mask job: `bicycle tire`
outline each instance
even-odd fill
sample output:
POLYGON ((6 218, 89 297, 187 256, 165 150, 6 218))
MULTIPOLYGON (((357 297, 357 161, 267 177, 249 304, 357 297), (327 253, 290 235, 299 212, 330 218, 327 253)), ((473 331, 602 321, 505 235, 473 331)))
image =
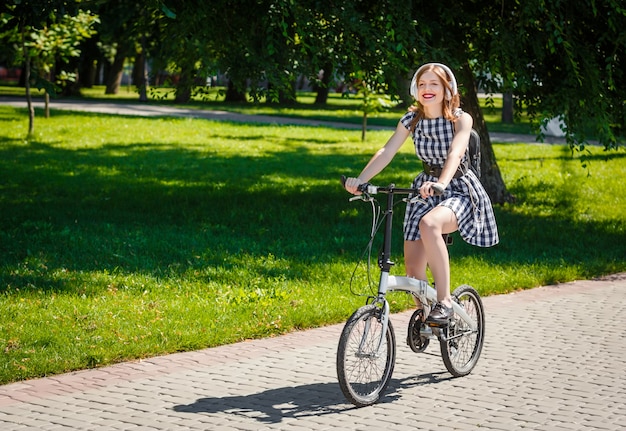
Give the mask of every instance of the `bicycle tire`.
POLYGON ((380 320, 381 308, 371 304, 359 307, 346 322, 340 337, 337 354, 337 375, 342 392, 351 403, 358 407, 368 406, 377 402, 383 394, 389 384, 395 364, 396 349, 395 336, 391 321, 388 321, 387 330, 378 355, 374 355, 374 351, 377 347, 382 335, 382 324, 380 320))
POLYGON ((477 291, 469 285, 460 285, 452 294, 453 300, 463 307, 465 311, 476 324, 476 330, 472 331, 464 321, 455 313, 447 327, 442 329, 444 337, 440 337, 440 346, 443 361, 448 371, 455 377, 461 377, 470 373, 475 366, 480 356, 484 342, 485 322, 485 315, 482 301, 477 291))

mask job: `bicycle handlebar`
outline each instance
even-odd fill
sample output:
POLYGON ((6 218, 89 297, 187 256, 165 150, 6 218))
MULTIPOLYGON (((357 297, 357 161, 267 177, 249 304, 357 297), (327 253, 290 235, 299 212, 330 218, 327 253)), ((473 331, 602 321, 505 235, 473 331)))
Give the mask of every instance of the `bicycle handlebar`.
MULTIPOLYGON (((357 190, 363 193, 368 195, 381 193, 388 194, 409 194, 414 193, 419 194, 419 189, 409 188, 396 188, 394 184, 384 187, 378 186, 368 183, 363 183, 358 186, 357 190)), ((434 196, 442 195, 445 189, 445 188, 435 182, 432 186, 434 196)), ((343 174, 341 177, 341 182, 345 189, 346 178, 343 174)))

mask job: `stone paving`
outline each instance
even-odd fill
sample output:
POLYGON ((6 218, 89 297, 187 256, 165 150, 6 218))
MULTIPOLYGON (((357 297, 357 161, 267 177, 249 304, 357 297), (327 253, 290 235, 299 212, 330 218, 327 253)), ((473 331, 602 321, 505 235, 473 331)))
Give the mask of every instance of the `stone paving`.
POLYGON ((338 386, 335 369, 336 348, 342 324, 198 351, 161 357, 0 386, 0 430, 217 430, 370 430, 377 427, 387 430, 626 430, 626 342, 623 331, 626 326, 626 272, 596 280, 580 281, 484 298, 487 319, 485 347, 473 374, 455 379, 445 370, 436 341, 423 354, 415 354, 403 343, 410 312, 392 315, 398 343, 396 369, 386 394, 378 404, 358 409, 347 403, 338 386))

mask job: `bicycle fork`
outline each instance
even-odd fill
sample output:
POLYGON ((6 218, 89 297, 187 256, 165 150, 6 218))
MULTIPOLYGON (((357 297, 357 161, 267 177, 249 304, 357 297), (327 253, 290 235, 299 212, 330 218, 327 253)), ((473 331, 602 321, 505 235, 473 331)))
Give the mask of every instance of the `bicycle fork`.
POLYGON ((375 300, 374 304, 380 303, 379 317, 381 324, 381 332, 379 335, 378 340, 374 349, 368 349, 368 341, 372 323, 372 318, 368 319, 365 323, 365 326, 357 352, 358 357, 376 358, 380 357, 382 347, 387 333, 389 322, 389 306, 385 298, 380 296, 375 300))
POLYGON ((380 356, 381 349, 385 340, 389 325, 389 319, 390 309, 385 294, 389 273, 385 271, 381 272, 380 288, 378 294, 372 303, 374 305, 380 308, 378 312, 381 325, 381 331, 375 349, 365 353, 367 342, 371 328, 372 319, 368 319, 365 323, 365 327, 359 346, 357 355, 363 357, 372 357, 376 358, 380 356))

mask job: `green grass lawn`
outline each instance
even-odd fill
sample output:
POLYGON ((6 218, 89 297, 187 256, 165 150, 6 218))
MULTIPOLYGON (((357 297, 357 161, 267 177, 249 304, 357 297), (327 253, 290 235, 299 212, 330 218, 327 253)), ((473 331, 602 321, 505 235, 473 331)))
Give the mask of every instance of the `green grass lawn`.
MULTIPOLYGON (((50 120, 37 114, 34 139, 26 142, 27 122, 26 110, 0 106, 0 363, 0 384, 143 357, 224 344, 344 321, 370 291, 364 265, 359 265, 351 286, 350 279, 368 240, 370 208, 362 202, 348 203, 349 196, 339 185, 340 174, 356 174, 388 137, 389 132, 371 131, 363 144, 359 132, 326 128, 222 123, 202 120, 135 118, 53 111, 50 120)), ((483 296, 626 270, 626 153, 591 148, 589 171, 561 145, 494 145, 495 151, 508 188, 518 201, 496 208, 502 244, 490 249, 477 249, 457 239, 450 249, 453 285, 467 283, 475 286, 483 296)), ((375 179, 381 183, 408 184, 420 168, 408 143, 387 170, 375 179)), ((403 293, 391 294, 394 310, 406 309, 412 302, 403 293)), ((397 275, 403 273, 400 230, 394 242, 397 275)))
MULTIPOLYGON (((214 110, 220 110, 245 114, 258 114, 289 117, 305 118, 313 120, 343 122, 362 125, 361 97, 353 94, 346 97, 339 93, 330 92, 327 104, 323 106, 315 105, 315 94, 308 92, 298 92, 297 101, 289 106, 263 103, 224 103, 223 88, 212 88, 195 95, 190 103, 174 105, 174 93, 172 88, 153 88, 150 93, 148 104, 163 104, 188 108, 214 110)), ((480 99, 484 117, 490 132, 500 132, 526 134, 533 134, 531 124, 527 117, 522 114, 513 124, 505 124, 501 122, 502 98, 497 96, 480 99)), ((82 99, 87 100, 126 103, 138 103, 138 94, 134 87, 121 87, 117 95, 105 95, 105 86, 96 86, 81 89, 82 99)), ((368 114, 368 125, 395 127, 401 115, 405 112, 403 108, 396 108, 368 114)), ((0 86, 0 96, 12 96, 23 97, 25 93, 24 87, 0 86)), ((43 98, 43 92, 35 89, 32 94, 36 98, 43 98)), ((54 97, 50 103, 54 107, 54 97)))

